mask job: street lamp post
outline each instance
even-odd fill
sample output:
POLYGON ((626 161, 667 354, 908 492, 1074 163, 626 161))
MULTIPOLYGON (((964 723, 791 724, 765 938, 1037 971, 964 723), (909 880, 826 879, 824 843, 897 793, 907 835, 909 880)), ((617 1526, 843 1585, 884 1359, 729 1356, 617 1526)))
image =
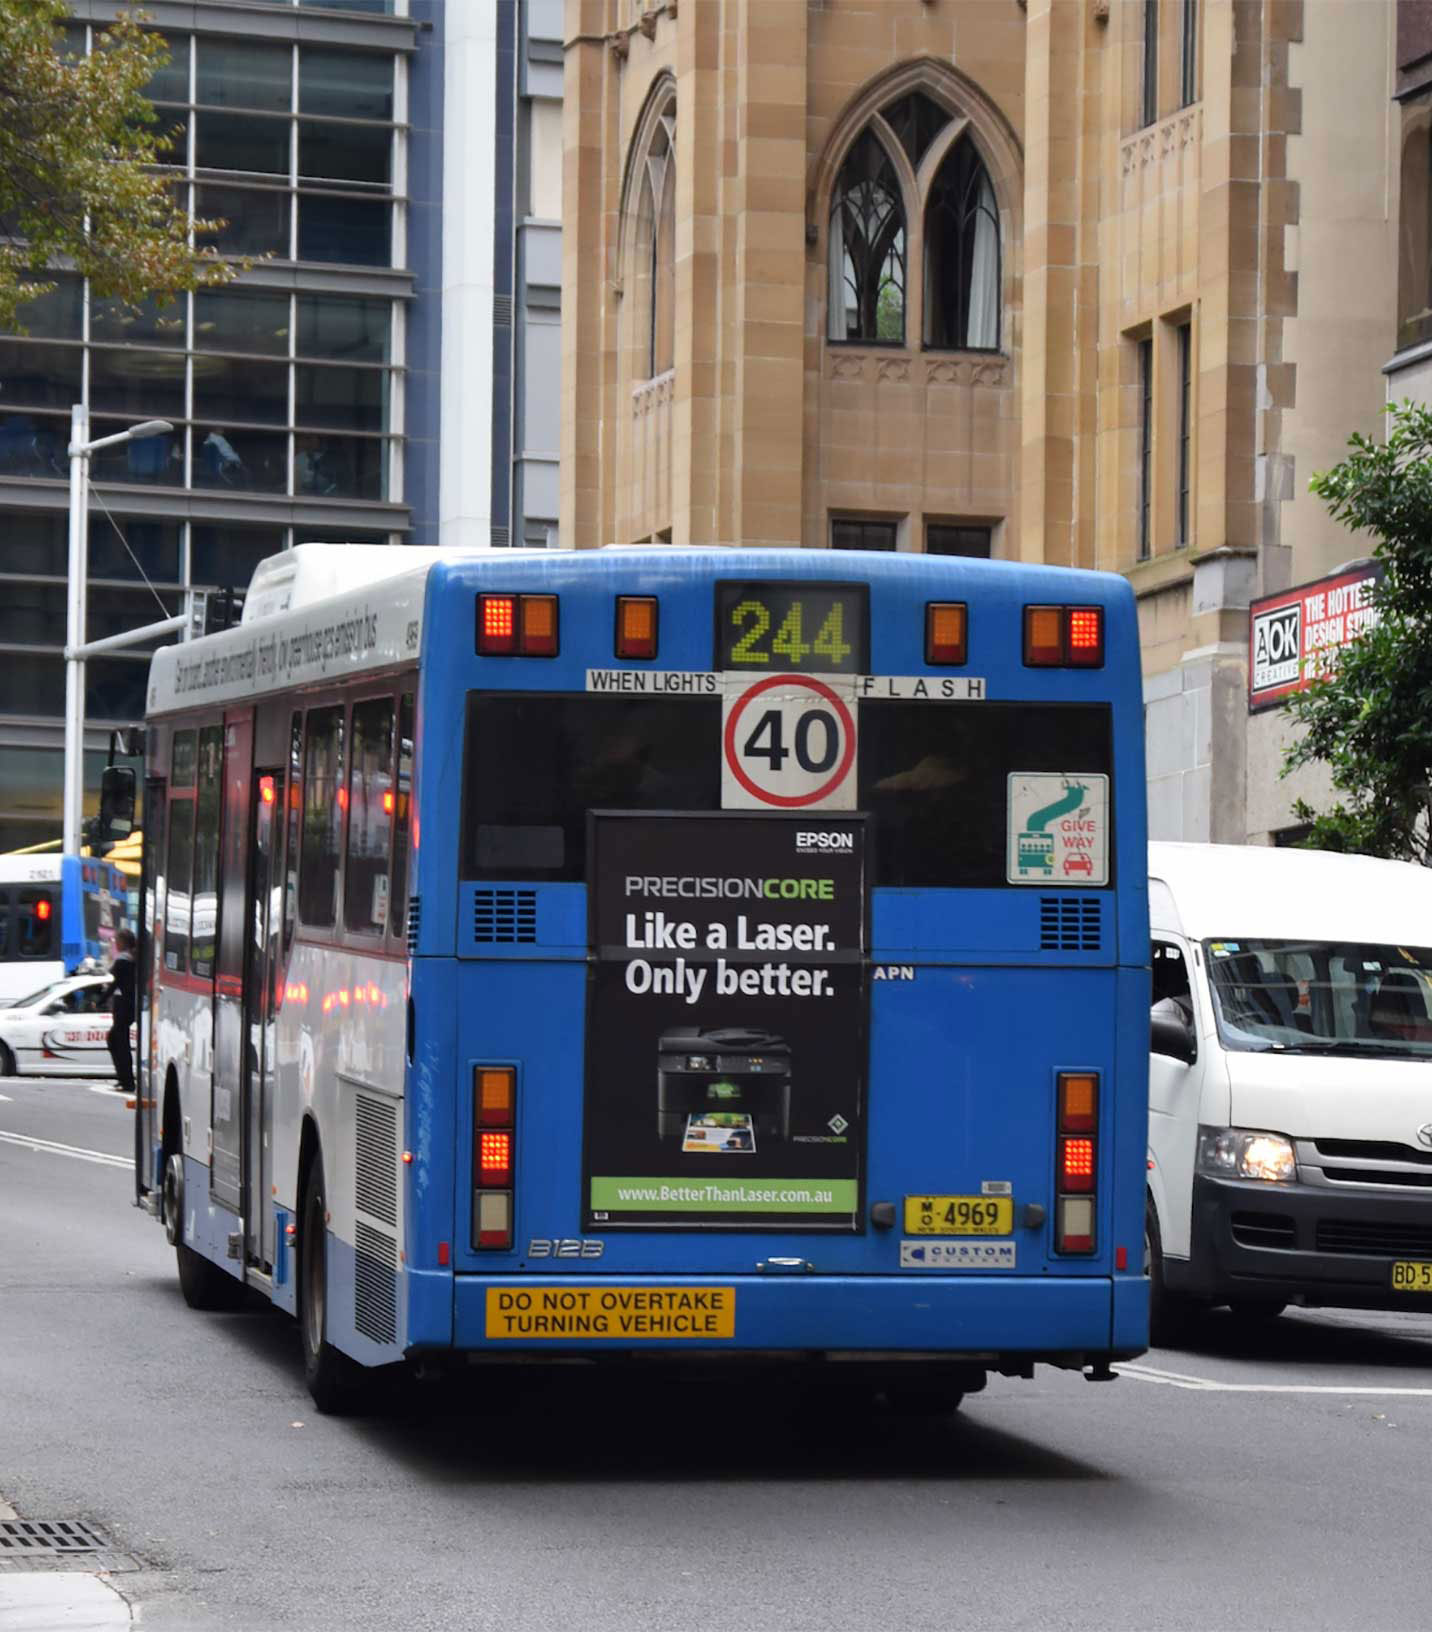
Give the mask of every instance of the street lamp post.
POLYGON ((169 432, 174 428, 168 421, 150 420, 94 441, 88 440, 89 414, 85 405, 75 404, 72 409, 69 449, 70 468, 68 576, 63 811, 63 855, 79 855, 81 844, 83 791, 83 750, 88 529, 89 458, 96 450, 169 432))

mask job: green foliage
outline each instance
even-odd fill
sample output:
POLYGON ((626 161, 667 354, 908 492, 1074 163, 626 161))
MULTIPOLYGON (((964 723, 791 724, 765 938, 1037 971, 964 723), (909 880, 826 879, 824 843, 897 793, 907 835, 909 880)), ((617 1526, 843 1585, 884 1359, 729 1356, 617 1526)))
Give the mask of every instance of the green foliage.
MULTIPOLYGON (((227 282, 235 272, 210 248, 191 248, 184 189, 151 169, 172 146, 172 136, 155 128, 155 113, 142 91, 169 56, 163 41, 126 14, 97 34, 89 57, 70 54, 62 28, 71 15, 63 0, 0 0, 0 329, 14 329, 18 304, 46 289, 45 270, 63 257, 91 279, 95 293, 136 304, 152 293, 162 298, 202 285, 227 282)), ((212 231, 216 223, 195 222, 197 232, 212 231)))
POLYGON ((1384 444, 1354 434, 1348 455, 1338 466, 1313 478, 1310 487, 1351 531, 1371 533, 1384 576, 1374 596, 1380 619, 1340 653, 1336 670, 1289 699, 1286 711, 1304 732, 1286 754, 1284 772, 1315 763, 1327 764, 1340 800, 1322 813, 1300 800, 1295 807, 1298 818, 1312 825, 1308 844, 1432 864, 1432 411, 1410 402, 1389 407, 1390 431, 1384 444))

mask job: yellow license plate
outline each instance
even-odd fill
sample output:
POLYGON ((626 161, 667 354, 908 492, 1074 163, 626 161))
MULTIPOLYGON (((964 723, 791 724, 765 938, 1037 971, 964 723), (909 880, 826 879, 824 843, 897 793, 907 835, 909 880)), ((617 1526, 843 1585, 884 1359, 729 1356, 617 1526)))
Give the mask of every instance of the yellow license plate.
POLYGON ((734 1338, 735 1287, 649 1288, 630 1286, 581 1286, 526 1288, 516 1285, 486 1290, 486 1337, 521 1342, 561 1341, 714 1340, 734 1338))
POLYGON ((1013 1233, 1013 1200, 1009 1197, 939 1195, 935 1196, 906 1196, 905 1201, 905 1234, 910 1235, 1008 1235, 1013 1233))
POLYGON ((1392 1264, 1392 1289, 1407 1292, 1432 1294, 1432 1261, 1399 1261, 1392 1264))

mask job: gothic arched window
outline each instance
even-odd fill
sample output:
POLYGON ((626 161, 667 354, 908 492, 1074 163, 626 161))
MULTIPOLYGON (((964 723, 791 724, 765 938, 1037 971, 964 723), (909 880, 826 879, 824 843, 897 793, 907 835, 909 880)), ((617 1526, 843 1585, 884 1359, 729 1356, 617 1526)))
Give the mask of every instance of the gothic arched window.
POLYGON ((924 338, 926 346, 954 349, 998 349, 1000 336, 1001 266, 998 208, 988 172, 968 136, 958 139, 939 167, 927 200, 924 219, 924 338))
POLYGON ((675 239, 675 101, 670 102, 654 126, 645 161, 650 233, 648 371, 652 378, 674 367, 675 239))
POLYGON ((828 272, 828 336, 833 340, 903 342, 905 333, 906 225, 899 181, 887 152, 868 129, 859 136, 845 158, 835 185, 830 220, 828 272))

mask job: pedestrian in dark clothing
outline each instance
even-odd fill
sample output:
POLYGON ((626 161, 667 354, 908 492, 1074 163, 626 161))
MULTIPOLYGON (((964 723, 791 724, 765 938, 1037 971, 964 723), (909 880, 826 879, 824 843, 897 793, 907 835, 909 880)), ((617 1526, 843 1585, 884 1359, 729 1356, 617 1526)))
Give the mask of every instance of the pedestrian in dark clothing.
POLYGON ((136 986, 135 937, 130 931, 121 929, 115 935, 115 953, 110 966, 114 984, 111 999, 112 1024, 108 1036, 108 1049, 114 1064, 118 1090, 131 1096, 136 1091, 130 1044, 130 1029, 134 1019, 136 986))

